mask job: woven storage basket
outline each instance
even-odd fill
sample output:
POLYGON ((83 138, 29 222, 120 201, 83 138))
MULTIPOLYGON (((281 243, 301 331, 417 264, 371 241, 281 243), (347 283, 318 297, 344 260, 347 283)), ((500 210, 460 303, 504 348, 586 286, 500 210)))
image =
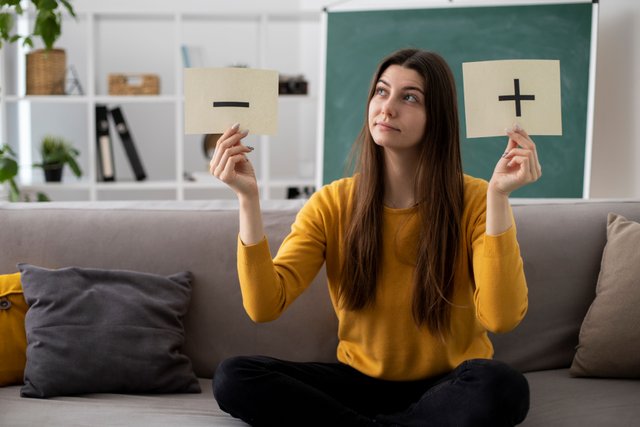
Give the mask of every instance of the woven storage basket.
POLYGON ((66 54, 64 50, 60 49, 54 49, 48 50, 41 49, 30 52, 26 55, 27 69, 27 95, 65 95, 66 66, 66 54))
POLYGON ((109 95, 155 95, 159 94, 159 78, 157 75, 149 74, 109 74, 108 78, 109 82, 109 95))

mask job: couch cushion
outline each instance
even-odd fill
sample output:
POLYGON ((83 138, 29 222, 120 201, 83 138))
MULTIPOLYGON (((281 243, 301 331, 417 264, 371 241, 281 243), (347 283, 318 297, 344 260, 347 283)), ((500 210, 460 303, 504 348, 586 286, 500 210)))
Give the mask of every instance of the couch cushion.
POLYGON ((607 243, 604 250, 600 272, 596 289, 596 296, 582 324, 579 337, 579 343, 571 368, 571 374, 578 376, 614 377, 623 378, 640 378, 640 309, 640 224, 613 213, 609 214, 607 230, 607 243))
POLYGON ((604 427, 627 427, 637 425, 640 415, 640 381, 624 379, 580 378, 571 377, 568 369, 533 372, 525 374, 530 386, 531 398, 531 408, 527 418, 520 426, 525 427, 604 427))
POLYGON ((133 426, 140 427, 235 427, 248 426, 244 422, 231 417, 219 409, 212 395, 211 380, 200 379, 199 383, 203 392, 199 394, 169 394, 139 395, 107 394, 90 394, 78 396, 69 396, 46 399, 26 399, 20 397, 20 387, 16 386, 0 388, 0 425, 15 427, 52 426, 90 426, 113 427, 133 426))
POLYGON ((20 279, 20 273, 0 275, 0 386, 22 383, 26 357, 26 339, 24 321, 27 305, 24 299, 20 279))
MULTIPOLYGON (((0 388, 0 420, 3 425, 18 427, 75 425, 80 426, 105 426, 202 427, 234 427, 247 426, 241 421, 233 418, 219 409, 212 395, 210 380, 199 380, 203 393, 199 394, 136 395, 98 394, 37 400, 20 398, 18 386, 0 388)), ((531 389, 531 408, 527 418, 520 427, 626 427, 635 425, 640 417, 640 380, 617 380, 570 377, 568 369, 525 373, 531 389)))
POLYGON ((188 358, 180 352, 184 339, 182 319, 188 308, 191 286, 191 275, 187 271, 167 277, 130 271, 91 269, 73 267, 51 270, 19 263, 25 298, 30 307, 25 318, 27 338, 27 358, 22 395, 29 397, 45 397, 97 392, 141 393, 200 392, 199 387, 188 358))

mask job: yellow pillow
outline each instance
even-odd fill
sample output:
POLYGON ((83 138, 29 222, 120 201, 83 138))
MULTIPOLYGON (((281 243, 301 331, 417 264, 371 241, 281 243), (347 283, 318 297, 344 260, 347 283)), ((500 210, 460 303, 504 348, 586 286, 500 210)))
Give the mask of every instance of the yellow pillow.
POLYGON ((19 273, 5 275, 0 275, 0 361, 0 386, 22 383, 24 370, 26 362, 26 349, 25 314, 28 307, 24 299, 19 273))

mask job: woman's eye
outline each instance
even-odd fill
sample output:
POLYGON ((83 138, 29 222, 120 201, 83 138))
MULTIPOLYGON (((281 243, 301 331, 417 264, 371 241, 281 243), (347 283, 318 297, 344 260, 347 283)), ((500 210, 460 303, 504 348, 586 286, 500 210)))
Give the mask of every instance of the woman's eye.
POLYGON ((414 102, 418 102, 418 98, 416 96, 409 94, 405 95, 405 97, 406 101, 414 102))
POLYGON ((376 95, 382 96, 386 94, 386 90, 383 88, 377 88, 375 92, 376 95))

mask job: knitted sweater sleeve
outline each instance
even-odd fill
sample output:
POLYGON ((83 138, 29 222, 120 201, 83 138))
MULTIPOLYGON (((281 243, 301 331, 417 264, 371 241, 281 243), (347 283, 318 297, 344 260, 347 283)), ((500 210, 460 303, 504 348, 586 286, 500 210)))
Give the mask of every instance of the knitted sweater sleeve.
POLYGON ((276 256, 272 259, 269 243, 266 238, 254 245, 245 245, 238 237, 237 266, 244 308, 251 319, 256 322, 264 322, 274 320, 280 316, 286 309, 310 284, 325 261, 327 212, 330 208, 326 190, 313 195, 299 212, 289 234, 282 243, 276 256))
POLYGON ((489 331, 496 333, 508 332, 517 326, 526 314, 528 306, 528 293, 520 250, 517 240, 515 222, 508 230, 501 234, 493 236, 487 235, 485 231, 486 219, 486 187, 481 187, 480 195, 470 202, 470 210, 469 217, 472 223, 468 230, 472 254, 473 273, 475 284, 474 299, 477 317, 480 323, 489 331))

